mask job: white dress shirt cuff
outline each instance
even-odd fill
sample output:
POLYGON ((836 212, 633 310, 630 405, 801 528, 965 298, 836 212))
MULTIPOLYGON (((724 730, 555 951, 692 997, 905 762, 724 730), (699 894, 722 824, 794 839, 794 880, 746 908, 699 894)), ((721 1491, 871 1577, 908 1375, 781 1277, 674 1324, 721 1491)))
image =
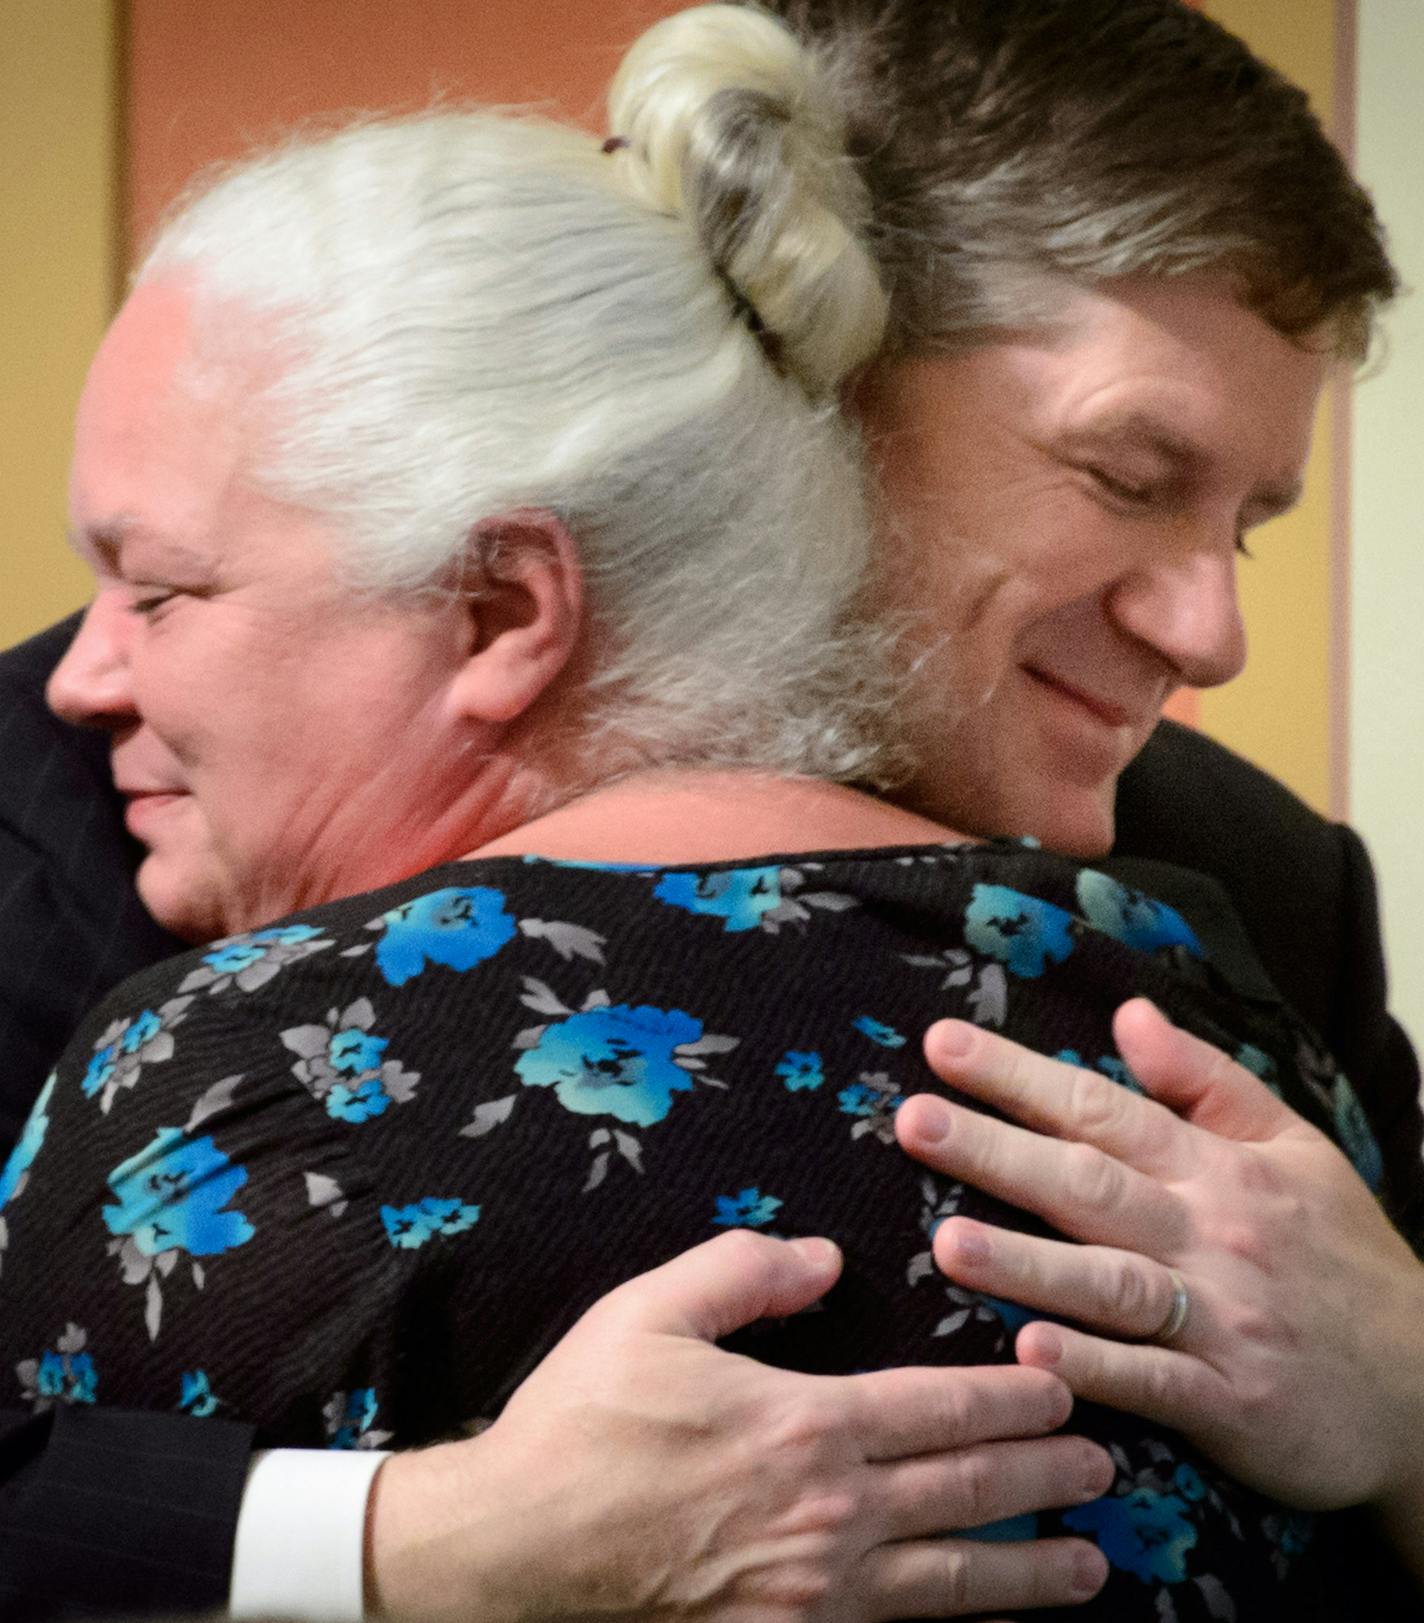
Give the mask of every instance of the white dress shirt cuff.
POLYGON ((362 1623, 364 1540, 368 1500, 375 1475, 388 1455, 380 1450, 306 1450, 282 1449, 256 1453, 250 1469, 237 1524, 229 1604, 232 1618, 282 1617, 309 1623, 362 1623))

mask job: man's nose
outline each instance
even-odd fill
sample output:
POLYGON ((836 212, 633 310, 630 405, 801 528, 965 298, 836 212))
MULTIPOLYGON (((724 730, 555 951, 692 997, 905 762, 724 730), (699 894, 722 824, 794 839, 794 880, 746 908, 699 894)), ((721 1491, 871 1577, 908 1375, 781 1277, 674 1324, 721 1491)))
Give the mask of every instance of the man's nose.
POLYGON ((51 675, 45 693, 50 708, 64 720, 80 725, 118 729, 135 719, 126 646, 127 611, 115 594, 101 590, 92 602, 69 649, 51 675))
POLYGON ((1117 583, 1110 596, 1110 612, 1124 631, 1153 649, 1176 670, 1183 685, 1202 688, 1223 684, 1240 673, 1246 660, 1246 635, 1238 598, 1234 547, 1228 555, 1220 548, 1186 551, 1139 568, 1117 583))

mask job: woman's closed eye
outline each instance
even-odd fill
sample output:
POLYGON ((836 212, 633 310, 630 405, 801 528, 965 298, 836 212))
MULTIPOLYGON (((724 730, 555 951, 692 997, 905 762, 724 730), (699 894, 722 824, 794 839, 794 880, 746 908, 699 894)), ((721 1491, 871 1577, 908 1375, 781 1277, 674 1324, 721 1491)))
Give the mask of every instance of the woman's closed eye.
POLYGON ((170 588, 141 587, 136 589, 136 594, 128 606, 130 612, 144 618, 150 618, 159 610, 174 599, 177 594, 175 590, 170 588))

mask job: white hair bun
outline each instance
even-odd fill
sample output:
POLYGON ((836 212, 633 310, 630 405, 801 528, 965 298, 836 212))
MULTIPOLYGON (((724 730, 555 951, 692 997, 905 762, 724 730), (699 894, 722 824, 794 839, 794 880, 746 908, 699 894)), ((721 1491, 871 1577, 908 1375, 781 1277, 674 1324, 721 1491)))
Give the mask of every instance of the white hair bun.
POLYGON ((628 184, 653 207, 685 218, 698 233, 713 266, 747 305, 753 328, 759 320, 769 352, 813 395, 826 395, 879 348, 886 322, 886 299, 863 233, 870 210, 863 185, 846 151, 844 120, 832 92, 811 56, 781 24, 761 12, 731 4, 707 4, 673 15, 641 35, 622 62, 608 93, 611 128, 628 147, 616 155, 628 184))

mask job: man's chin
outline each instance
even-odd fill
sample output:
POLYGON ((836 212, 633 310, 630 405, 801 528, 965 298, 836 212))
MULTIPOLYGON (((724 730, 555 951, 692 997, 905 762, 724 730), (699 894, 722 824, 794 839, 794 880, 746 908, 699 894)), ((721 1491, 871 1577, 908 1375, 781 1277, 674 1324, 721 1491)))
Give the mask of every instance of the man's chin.
POLYGON ((1036 795, 1028 796, 1016 816, 1011 814, 1005 832, 1017 837, 1033 838, 1042 848, 1080 861, 1104 857, 1112 847, 1115 834, 1116 778, 1096 788, 1056 784, 1036 795))

